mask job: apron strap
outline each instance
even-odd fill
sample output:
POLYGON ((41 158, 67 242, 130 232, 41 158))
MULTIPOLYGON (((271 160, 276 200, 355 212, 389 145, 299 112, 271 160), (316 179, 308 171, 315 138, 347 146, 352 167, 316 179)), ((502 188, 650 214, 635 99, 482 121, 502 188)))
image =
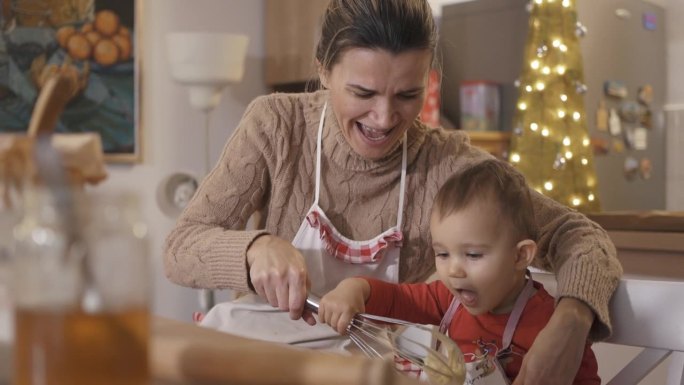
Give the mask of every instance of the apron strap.
POLYGON ((524 288, 517 298, 513 309, 508 319, 502 340, 502 350, 505 350, 509 347, 516 328, 522 313, 528 300, 533 296, 535 291, 531 274, 528 269, 526 274, 527 278, 527 282, 524 288))
POLYGON ((325 118, 327 107, 327 102, 323 105, 323 110, 320 117, 319 122, 318 134, 317 136, 316 173, 315 196, 314 205, 318 206, 320 191, 320 185, 321 163, 321 152, 322 134, 325 118))
POLYGON ((405 191, 405 184, 407 164, 407 135, 405 131, 403 139, 402 152, 402 163, 400 183, 400 189, 399 204, 397 218, 397 230, 402 231, 403 208, 405 191))

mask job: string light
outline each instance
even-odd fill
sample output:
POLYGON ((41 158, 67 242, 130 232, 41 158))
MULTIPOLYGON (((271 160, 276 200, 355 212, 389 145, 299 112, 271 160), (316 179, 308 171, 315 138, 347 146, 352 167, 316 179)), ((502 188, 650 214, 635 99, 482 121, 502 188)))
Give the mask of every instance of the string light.
POLYGON ((585 166, 588 165, 588 159, 584 158, 581 159, 581 164, 585 166))
POLYGON ((574 197, 571 202, 573 206, 578 207, 576 206, 580 206, 582 202, 580 198, 576 197, 574 197))
POLYGON ((581 117, 581 114, 579 112, 575 111, 573 114, 573 118, 575 121, 579 121, 581 117))
POLYGON ((552 191, 553 189, 553 183, 550 181, 548 181, 544 183, 544 189, 548 191, 552 191))
POLYGON ((558 39, 554 39, 552 42, 552 46, 558 48, 562 44, 560 40, 558 39))
POLYGON ((559 75, 563 75, 564 74, 566 70, 565 66, 560 65, 556 67, 556 70, 559 75))
POLYGON ((569 151, 568 150, 565 154, 565 158, 568 159, 572 159, 573 157, 573 153, 569 151))
POLYGON ((559 48, 561 52, 567 52, 568 49, 566 45, 565 44, 561 44, 559 48))
POLYGON ((533 87, 531 85, 527 85, 525 88, 525 89, 527 92, 531 92, 533 91, 533 87))
POLYGON ((558 110, 557 115, 558 113, 558 117, 562 119, 563 118, 565 117, 566 113, 564 110, 558 110))
POLYGON ((595 199, 595 197, 593 193, 590 193, 588 196, 588 200, 591 202, 593 202, 595 199))
POLYGON ((565 102, 569 99, 568 98, 566 94, 561 94, 562 95, 560 97, 561 101, 565 102))
POLYGON ((515 163, 519 163, 520 161, 520 155, 517 153, 512 153, 510 159, 511 162, 515 163))
POLYGON ((588 147, 590 144, 590 139, 586 137, 584 139, 583 137, 582 144, 584 147, 588 147))
POLYGON ((562 140, 563 145, 568 146, 570 146, 571 142, 571 140, 568 136, 564 137, 563 142, 562 140))
POLYGON ((537 82, 535 86, 538 91, 543 91, 545 88, 545 84, 542 82, 537 82))
POLYGON ((563 0, 562 2, 562 6, 566 8, 570 7, 571 3, 570 4, 570 0, 563 0))
POLYGON ((542 72, 543 74, 548 75, 552 72, 551 71, 550 67, 546 66, 544 68, 543 66, 542 72))
POLYGON ((521 102, 518 104, 518 108, 523 111, 527 109, 527 104, 525 102, 521 102))
POLYGON ((540 65, 540 62, 537 60, 533 60, 530 64, 530 66, 531 68, 536 70, 539 69, 540 65))
POLYGON ((539 126, 538 125, 538 124, 533 122, 533 123, 530 124, 530 129, 535 132, 537 131, 539 126))
POLYGON ((548 129, 547 128, 543 128, 541 132, 542 136, 546 137, 550 136, 548 135, 550 134, 548 129))

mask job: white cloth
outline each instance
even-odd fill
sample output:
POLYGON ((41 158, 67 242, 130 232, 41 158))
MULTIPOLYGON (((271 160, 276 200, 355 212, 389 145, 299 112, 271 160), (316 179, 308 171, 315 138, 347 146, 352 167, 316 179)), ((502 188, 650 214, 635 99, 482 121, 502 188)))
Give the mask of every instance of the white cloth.
MULTIPOLYGON (((253 293, 232 302, 220 303, 210 310, 201 322, 202 326, 210 327, 233 334, 255 339, 285 343, 310 348, 343 351, 349 346, 349 340, 325 324, 309 325, 302 320, 291 321, 288 313, 275 308, 253 293)), ((292 243, 304 256, 312 285, 311 292, 318 296, 322 296, 336 286, 342 279, 361 275, 397 283, 400 248, 393 244, 388 244, 381 258, 373 263, 348 263, 329 254, 319 231, 305 217, 292 243)), ((322 221, 344 242, 353 248, 363 247, 368 243, 373 243, 387 234, 401 229, 407 156, 406 136, 404 137, 403 148, 399 205, 396 226, 367 241, 355 241, 342 237, 332 225, 318 205, 320 189, 321 159, 321 141, 327 104, 322 111, 318 129, 315 198, 309 212, 316 211, 322 221)))

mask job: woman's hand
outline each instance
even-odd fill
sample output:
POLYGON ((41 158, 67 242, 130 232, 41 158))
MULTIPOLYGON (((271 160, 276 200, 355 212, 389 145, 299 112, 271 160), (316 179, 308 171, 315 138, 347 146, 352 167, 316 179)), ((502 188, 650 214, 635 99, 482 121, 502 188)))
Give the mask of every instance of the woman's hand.
POLYGON ((370 292, 370 287, 368 283, 365 279, 357 278, 348 278, 339 283, 337 287, 321 298, 318 312, 319 320, 327 324, 336 330, 339 334, 345 334, 350 323, 355 315, 365 311, 365 303, 370 292))
POLYGON ((262 235, 253 242, 247 251, 247 261, 249 269, 251 282, 257 294, 265 299, 273 306, 289 312, 291 319, 295 320, 303 317, 306 322, 312 325, 317 323, 310 312, 304 312, 304 306, 307 295, 309 284, 305 260, 301 253, 286 240, 272 235, 262 235))
POLYGON ((591 309, 581 301, 571 298, 562 298, 545 328, 539 333, 530 349, 524 357, 521 369, 513 385, 545 385, 549 384, 562 385, 568 385, 572 384, 581 363, 586 344, 588 334, 594 319, 594 315, 591 309))

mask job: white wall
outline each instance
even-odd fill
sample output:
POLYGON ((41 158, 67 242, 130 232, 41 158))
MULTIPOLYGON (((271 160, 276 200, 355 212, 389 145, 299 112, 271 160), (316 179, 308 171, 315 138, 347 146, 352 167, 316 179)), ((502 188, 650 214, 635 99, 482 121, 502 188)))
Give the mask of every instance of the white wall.
POLYGON ((161 261, 161 250, 163 241, 175 222, 162 213, 155 202, 155 193, 158 183, 166 176, 175 171, 186 171, 199 176, 204 173, 204 116, 198 111, 191 109, 185 89, 171 80, 166 59, 165 33, 172 31, 201 31, 243 33, 250 37, 246 70, 242 83, 227 88, 220 104, 213 112, 211 124, 211 144, 210 153, 212 162, 216 161, 225 142, 236 125, 250 100, 266 91, 263 82, 262 70, 263 52, 263 0, 145 0, 141 22, 136 33, 142 33, 142 43, 140 51, 142 55, 142 114, 143 158, 142 163, 134 165, 112 165, 108 166, 109 178, 97 188, 111 190, 134 189, 142 193, 144 214, 150 228, 150 241, 154 288, 153 311, 157 314, 181 320, 190 320, 191 312, 197 309, 196 291, 173 285, 164 278, 161 261))

